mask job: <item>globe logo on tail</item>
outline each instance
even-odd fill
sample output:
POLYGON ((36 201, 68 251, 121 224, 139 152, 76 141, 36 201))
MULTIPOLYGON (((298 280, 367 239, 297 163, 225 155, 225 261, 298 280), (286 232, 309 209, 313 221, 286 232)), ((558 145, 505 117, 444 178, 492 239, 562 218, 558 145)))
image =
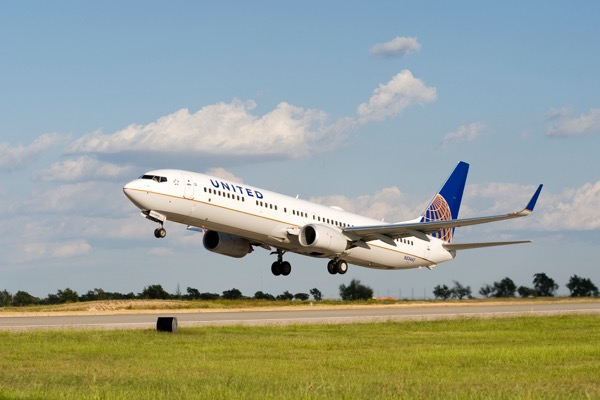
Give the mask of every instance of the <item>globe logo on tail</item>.
MULTIPOLYGON (((422 222, 429 222, 451 220, 452 216, 450 208, 445 198, 438 193, 426 211, 423 216, 422 222)), ((431 235, 449 243, 452 243, 453 228, 446 228, 434 233, 431 235)))

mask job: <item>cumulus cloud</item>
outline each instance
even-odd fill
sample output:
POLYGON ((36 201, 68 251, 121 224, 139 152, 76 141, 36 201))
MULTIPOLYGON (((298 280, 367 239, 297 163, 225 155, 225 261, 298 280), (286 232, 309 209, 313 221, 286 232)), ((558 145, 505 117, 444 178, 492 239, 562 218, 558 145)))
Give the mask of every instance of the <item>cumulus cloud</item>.
POLYGON ((219 167, 220 168, 214 168, 207 171, 206 174, 214 176, 223 179, 233 182, 240 183, 244 183, 242 178, 238 177, 232 173, 223 168, 219 167))
POLYGON ((84 255, 89 253, 92 247, 84 240, 73 240, 75 241, 59 242, 46 242, 28 243, 23 246, 20 253, 20 262, 28 262, 45 259, 67 258, 84 255))
POLYGON ((48 213, 52 214, 61 213, 95 215, 110 215, 124 210, 128 203, 122 192, 122 185, 108 182, 87 181, 57 185, 53 185, 49 187, 36 187, 32 192, 30 198, 20 203, 17 207, 20 213, 29 214, 35 214, 48 213))
POLYGON ((392 78, 388 83, 379 85, 374 91, 368 102, 359 105, 357 111, 359 122, 364 123, 375 121, 379 121, 398 114, 408 107, 415 104, 423 104, 435 101, 437 98, 436 88, 432 87, 428 87, 419 79, 415 78, 409 70, 403 70, 392 78))
POLYGON ((406 220, 414 218, 423 210, 417 207, 414 201, 409 199, 396 187, 389 187, 368 195, 361 195, 354 198, 349 198, 342 195, 335 195, 309 198, 309 200, 324 205, 340 207, 346 211, 370 217, 375 219, 384 220, 391 222, 406 220))
POLYGON ((600 181, 593 183, 587 183, 578 188, 564 190, 558 194, 550 195, 544 210, 540 214, 540 223, 544 229, 555 231, 567 230, 584 231, 595 230, 600 229, 600 210, 597 205, 600 204, 600 181))
POLYGON ((443 148, 452 142, 469 142, 474 140, 478 137, 481 132, 485 127, 485 124, 480 122, 476 122, 466 125, 462 125, 458 127, 455 131, 447 133, 444 137, 442 141, 443 148))
POLYGON ((37 160, 42 153, 60 142, 65 140, 64 136, 53 133, 48 134, 44 134, 37 138, 28 146, 21 145, 13 146, 4 142, 0 142, 0 170, 9 171, 27 167, 29 165, 37 160))
POLYGON ((300 157, 320 149, 330 139, 324 126, 326 113, 316 110, 307 110, 284 102, 279 104, 276 109, 262 116, 253 115, 251 111, 257 106, 253 101, 243 102, 236 100, 230 103, 220 103, 204 107, 195 113, 191 113, 185 108, 145 125, 131 125, 124 129, 113 134, 104 134, 97 132, 82 137, 68 147, 67 152, 72 154, 83 153, 155 152, 185 153, 193 152, 197 154, 242 156, 246 155, 300 157))
MULTIPOLYGON (((577 188, 568 188, 558 193, 552 193, 546 186, 540 196, 535 212, 531 217, 511 222, 511 226, 526 227, 542 231, 586 231, 600 229, 600 210, 597 206, 600 202, 600 181, 593 183, 587 183, 577 188)), ((463 216, 468 217, 485 214, 489 215, 514 211, 524 206, 535 190, 535 185, 527 186, 505 183, 491 183, 483 185, 470 185, 465 189, 465 193, 468 197, 469 209, 463 216)))
POLYGON ((370 53, 374 55, 388 58, 397 57, 401 57, 420 50, 421 46, 415 37, 396 37, 390 41, 374 45, 370 50, 370 53))
MULTIPOLYGON (((395 116, 409 106, 436 101, 436 88, 428 87, 408 70, 403 70, 386 83, 378 86, 368 101, 358 106, 357 115, 342 118, 332 123, 328 121, 326 112, 313 109, 306 109, 282 102, 273 110, 263 115, 254 114, 255 102, 234 100, 230 103, 220 103, 206 106, 194 113, 184 108, 145 125, 134 124, 111 134, 95 132, 82 136, 67 147, 65 154, 69 155, 150 154, 175 155, 192 153, 197 156, 220 157, 245 157, 300 158, 336 149, 358 125, 395 116)), ((81 157, 53 165, 59 180, 74 181, 94 173, 115 178, 129 172, 125 167, 119 168, 111 164, 102 164, 93 157, 81 157)))
POLYGON ((89 156, 81 156, 54 163, 48 168, 35 174, 34 179, 41 181, 49 181, 72 182, 87 180, 121 180, 125 178, 131 178, 134 174, 134 168, 130 166, 126 166, 100 161, 93 157, 89 156))
POLYGON ((551 111, 550 118, 557 121, 546 130, 546 135, 552 137, 573 137, 600 133, 600 108, 593 108, 588 112, 575 117, 571 117, 570 110, 566 109, 556 110, 551 111))

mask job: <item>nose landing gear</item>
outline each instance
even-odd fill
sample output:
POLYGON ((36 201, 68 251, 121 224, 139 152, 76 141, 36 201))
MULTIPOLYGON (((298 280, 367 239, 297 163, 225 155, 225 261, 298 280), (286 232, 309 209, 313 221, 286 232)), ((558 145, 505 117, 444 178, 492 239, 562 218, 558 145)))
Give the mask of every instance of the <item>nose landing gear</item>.
POLYGON ((155 237, 158 238, 164 238, 166 235, 166 230, 161 226, 162 227, 155 229, 154 234, 155 237))

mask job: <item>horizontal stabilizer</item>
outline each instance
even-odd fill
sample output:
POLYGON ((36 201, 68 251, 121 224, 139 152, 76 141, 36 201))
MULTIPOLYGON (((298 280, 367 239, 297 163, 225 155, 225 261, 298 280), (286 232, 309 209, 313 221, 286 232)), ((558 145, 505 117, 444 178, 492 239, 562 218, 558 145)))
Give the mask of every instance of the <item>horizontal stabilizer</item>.
POLYGON ((445 244, 441 245, 448 251, 459 250, 463 250, 479 248, 500 246, 507 245, 522 244, 527 243, 531 243, 530 239, 525 241, 515 241, 493 242, 467 243, 463 243, 445 244))

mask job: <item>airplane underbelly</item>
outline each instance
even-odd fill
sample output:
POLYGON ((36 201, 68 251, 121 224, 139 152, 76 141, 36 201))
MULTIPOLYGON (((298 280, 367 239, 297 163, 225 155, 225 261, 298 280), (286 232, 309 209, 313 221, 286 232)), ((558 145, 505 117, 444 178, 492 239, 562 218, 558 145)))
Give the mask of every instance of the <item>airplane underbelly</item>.
POLYGON ((432 262, 409 252, 371 244, 370 249, 358 248, 354 248, 348 251, 348 255, 343 258, 352 264, 358 265, 369 268, 394 270, 401 269, 409 269, 432 265, 432 262))

